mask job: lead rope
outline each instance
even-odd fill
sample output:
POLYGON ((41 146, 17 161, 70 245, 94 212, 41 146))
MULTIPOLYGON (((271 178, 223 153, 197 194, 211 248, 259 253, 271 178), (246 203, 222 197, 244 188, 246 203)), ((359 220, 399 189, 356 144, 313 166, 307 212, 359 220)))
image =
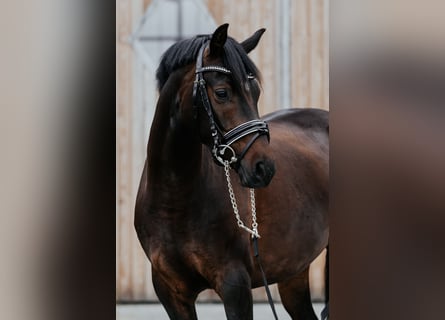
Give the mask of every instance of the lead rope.
POLYGON ((253 243, 254 252, 254 256, 256 257, 260 270, 262 274, 263 281, 268 299, 268 301, 271 307, 275 320, 278 320, 277 314, 274 305, 270 290, 268 285, 266 276, 262 266, 259 254, 258 245, 258 238, 260 238, 258 231, 258 224, 256 220, 255 190, 251 188, 250 191, 250 200, 252 216, 252 228, 248 228, 243 222, 240 217, 235 196, 231 182, 230 175, 230 164, 228 160, 224 160, 224 168, 229 194, 230 199, 237 223, 238 226, 251 234, 253 243))
POLYGON ((252 216, 252 230, 244 224, 240 217, 235 196, 231 182, 229 170, 230 169, 230 165, 228 160, 224 160, 224 168, 228 187, 229 195, 232 206, 237 222, 238 227, 239 227, 250 233, 254 237, 260 238, 259 234, 257 229, 258 225, 256 221, 255 194, 254 189, 250 189, 250 197, 252 216))

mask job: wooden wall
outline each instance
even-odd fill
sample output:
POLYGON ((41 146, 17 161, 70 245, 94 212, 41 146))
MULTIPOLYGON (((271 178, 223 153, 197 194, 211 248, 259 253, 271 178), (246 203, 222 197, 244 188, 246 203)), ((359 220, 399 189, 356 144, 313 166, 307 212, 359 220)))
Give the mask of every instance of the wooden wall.
MULTIPOLYGON (((328 28, 328 0, 279 0, 275 1, 241 0, 202 0, 218 25, 226 22, 230 24, 229 35, 240 41, 251 35, 256 30, 263 27, 267 29, 259 45, 250 55, 263 74, 263 90, 259 105, 261 114, 288 107, 306 107, 310 106, 328 109, 328 28)), ((116 215, 116 300, 123 301, 157 300, 152 287, 149 262, 146 258, 138 242, 133 226, 133 214, 135 198, 145 156, 145 151, 149 128, 157 97, 153 77, 153 71, 146 68, 133 49, 129 41, 129 37, 135 29, 151 0, 117 0, 116 50, 117 54, 117 133, 117 173, 116 190, 117 194, 116 215)), ((323 276, 324 254, 313 263, 311 270, 311 285, 314 299, 323 298, 323 276)), ((218 297, 209 290, 200 295, 200 300, 212 300, 218 297)), ((254 294, 256 301, 265 299, 264 289, 255 289, 254 294)), ((274 296, 279 299, 275 285, 272 289, 274 296)))
POLYGON ((209 10, 218 24, 229 23, 229 35, 240 41, 245 39, 258 29, 263 27, 267 30, 258 46, 250 55, 261 71, 263 76, 263 92, 259 107, 262 114, 281 108, 302 106, 306 107, 310 106, 328 109, 328 78, 329 56, 328 48, 329 32, 329 2, 325 0, 288 0, 282 1, 228 0, 224 1, 214 0, 204 0, 209 10), (288 86, 289 90, 283 92, 282 88, 288 86), (290 96, 283 100, 283 93, 290 96))

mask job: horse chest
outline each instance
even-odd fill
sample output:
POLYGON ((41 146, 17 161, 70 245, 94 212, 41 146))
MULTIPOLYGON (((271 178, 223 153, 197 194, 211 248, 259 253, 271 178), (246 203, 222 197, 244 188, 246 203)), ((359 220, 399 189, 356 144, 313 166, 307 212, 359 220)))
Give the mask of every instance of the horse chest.
POLYGON ((235 221, 220 213, 215 210, 190 207, 186 210, 160 210, 147 217, 145 223, 146 228, 151 247, 159 247, 169 251, 174 250, 182 253, 186 248, 191 249, 195 248, 198 243, 204 244, 209 243, 215 244, 217 242, 224 246, 224 239, 231 236, 237 231, 235 221))

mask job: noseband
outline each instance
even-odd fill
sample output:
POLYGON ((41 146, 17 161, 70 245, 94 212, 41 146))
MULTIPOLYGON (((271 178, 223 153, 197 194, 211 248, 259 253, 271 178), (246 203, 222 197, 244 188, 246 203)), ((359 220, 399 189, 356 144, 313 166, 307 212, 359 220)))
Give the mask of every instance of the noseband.
MULTIPOLYGON (((246 122, 239 125, 225 133, 217 126, 214 115, 212 106, 207 93, 206 86, 206 82, 203 76, 204 72, 217 72, 229 75, 233 72, 221 66, 202 66, 203 60, 204 50, 207 44, 203 44, 199 51, 196 63, 196 76, 193 89, 193 99, 195 108, 197 108, 197 93, 199 89, 202 104, 209 118, 211 134, 213 139, 212 155, 218 164, 224 166, 224 161, 228 160, 231 166, 236 169, 239 167, 240 162, 253 144, 261 135, 266 135, 270 141, 269 129, 267 123, 257 119, 246 122), (232 144, 249 135, 253 135, 241 153, 238 156, 231 146, 232 144), (224 159, 226 150, 230 150, 231 154, 230 159, 224 159)), ((249 80, 254 77, 248 76, 249 80)))

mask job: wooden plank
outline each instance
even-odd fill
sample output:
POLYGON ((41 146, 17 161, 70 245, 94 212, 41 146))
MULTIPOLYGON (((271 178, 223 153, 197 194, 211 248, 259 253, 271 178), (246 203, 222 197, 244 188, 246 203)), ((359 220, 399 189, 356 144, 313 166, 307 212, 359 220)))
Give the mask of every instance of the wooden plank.
POLYGON ((225 22, 224 17, 224 13, 225 1, 215 0, 206 0, 204 1, 207 7, 213 18, 217 24, 218 25, 222 24, 225 22))
MULTIPOLYGON (((264 27, 264 25, 262 17, 260 8, 258 8, 258 3, 255 1, 249 1, 249 20, 250 24, 249 25, 249 29, 247 33, 247 37, 252 35, 253 33, 259 29, 264 27)), ((257 65, 257 61, 259 61, 260 54, 260 50, 259 49, 264 43, 264 37, 260 42, 257 48, 255 49, 250 53, 249 52, 249 56, 257 65)))
MULTIPOLYGON (((120 291, 119 275, 120 267, 119 268, 120 262, 120 227, 119 210, 120 206, 119 201, 119 178, 120 158, 118 149, 117 148, 116 157, 116 221, 116 237, 115 241, 116 249, 116 301, 119 297, 120 291)), ((120 94, 119 70, 121 65, 119 59, 119 28, 118 28, 121 16, 121 13, 118 6, 116 9, 116 89, 116 110, 117 108, 116 123, 119 118, 119 103, 121 95, 120 94)), ((119 129, 117 125, 116 130, 116 147, 118 148, 120 136, 119 135, 119 129)))
POLYGON ((131 250, 127 225, 128 224, 125 212, 128 205, 128 173, 129 159, 132 151, 128 149, 129 145, 129 113, 131 109, 132 101, 131 90, 132 86, 131 77, 132 71, 131 67, 132 61, 132 53, 131 49, 125 41, 126 38, 131 31, 131 5, 129 0, 120 0, 118 8, 119 15, 117 34, 118 32, 118 80, 119 92, 117 104, 117 152, 119 166, 117 169, 117 199, 118 203, 117 212, 119 224, 118 255, 118 260, 117 299, 131 298, 130 271, 131 256, 129 254, 131 250))
POLYGON ((323 43, 323 75, 322 79, 323 85, 323 109, 329 110, 329 0, 324 0, 323 5, 323 32, 324 36, 323 43))
POLYGON ((294 106, 305 107, 310 106, 328 109, 328 65, 329 61, 328 54, 328 8, 327 1, 319 0, 314 1, 304 0, 292 1, 292 14, 294 18, 292 21, 292 89, 293 94, 292 99, 294 106))
POLYGON ((320 301, 324 301, 325 296, 324 289, 324 279, 326 255, 326 250, 323 250, 321 254, 314 260, 310 267, 309 274, 310 281, 311 297, 314 300, 320 301))
POLYGON ((305 0, 306 30, 306 35, 305 39, 306 43, 306 51, 307 53, 305 57, 305 62, 307 89, 305 93, 307 97, 307 106, 312 106, 313 100, 311 95, 312 83, 312 69, 311 71, 312 63, 312 44, 313 40, 312 35, 312 11, 312 0, 305 0))
POLYGON ((259 110, 260 114, 263 114, 271 112, 279 108, 279 98, 276 93, 277 91, 277 48, 275 43, 277 28, 276 29, 277 9, 276 2, 272 1, 263 1, 258 6, 260 11, 258 12, 263 23, 261 27, 265 27, 267 30, 261 41, 261 45, 257 48, 259 60, 255 62, 262 73, 263 79, 262 85, 263 87, 262 95, 259 101, 259 110))
POLYGON ((276 43, 278 54, 277 63, 278 79, 277 94, 279 98, 279 104, 280 108, 288 108, 292 107, 291 101, 290 80, 291 55, 290 44, 291 33, 290 22, 290 0, 280 0, 278 7, 279 17, 277 20, 277 28, 276 43))
POLYGON ((307 19, 307 0, 298 0, 296 1, 292 1, 292 15, 294 18, 291 23, 292 27, 292 43, 291 47, 292 65, 292 75, 291 79, 292 97, 292 106, 297 107, 308 106, 309 102, 308 95, 309 90, 308 89, 309 85, 308 81, 308 71, 307 56, 309 55, 308 50, 308 41, 309 33, 307 19))
MULTIPOLYGON (((145 296, 145 261, 143 261, 142 249, 136 235, 133 224, 134 218, 134 207, 139 180, 142 172, 141 165, 143 154, 141 154, 141 145, 140 128, 144 126, 139 119, 143 109, 143 88, 139 85, 134 85, 132 89, 132 94, 133 100, 131 112, 129 116, 131 125, 130 131, 131 157, 131 165, 129 175, 129 202, 125 214, 127 217, 129 240, 131 247, 131 255, 130 268, 131 278, 132 300, 142 300, 145 296)), ((144 11, 144 4, 142 0, 132 0, 132 31, 136 30, 143 15, 144 11)), ((143 65, 141 59, 133 52, 132 75, 132 83, 139 84, 143 82, 143 65)))
POLYGON ((322 105, 322 94, 323 92, 322 87, 323 85, 321 76, 323 72, 323 21, 323 15, 322 0, 313 0, 312 3, 311 17, 310 15, 312 33, 311 40, 312 38, 311 49, 312 65, 310 66, 311 72, 311 89, 310 93, 312 98, 312 102, 311 106, 320 108, 322 105))

